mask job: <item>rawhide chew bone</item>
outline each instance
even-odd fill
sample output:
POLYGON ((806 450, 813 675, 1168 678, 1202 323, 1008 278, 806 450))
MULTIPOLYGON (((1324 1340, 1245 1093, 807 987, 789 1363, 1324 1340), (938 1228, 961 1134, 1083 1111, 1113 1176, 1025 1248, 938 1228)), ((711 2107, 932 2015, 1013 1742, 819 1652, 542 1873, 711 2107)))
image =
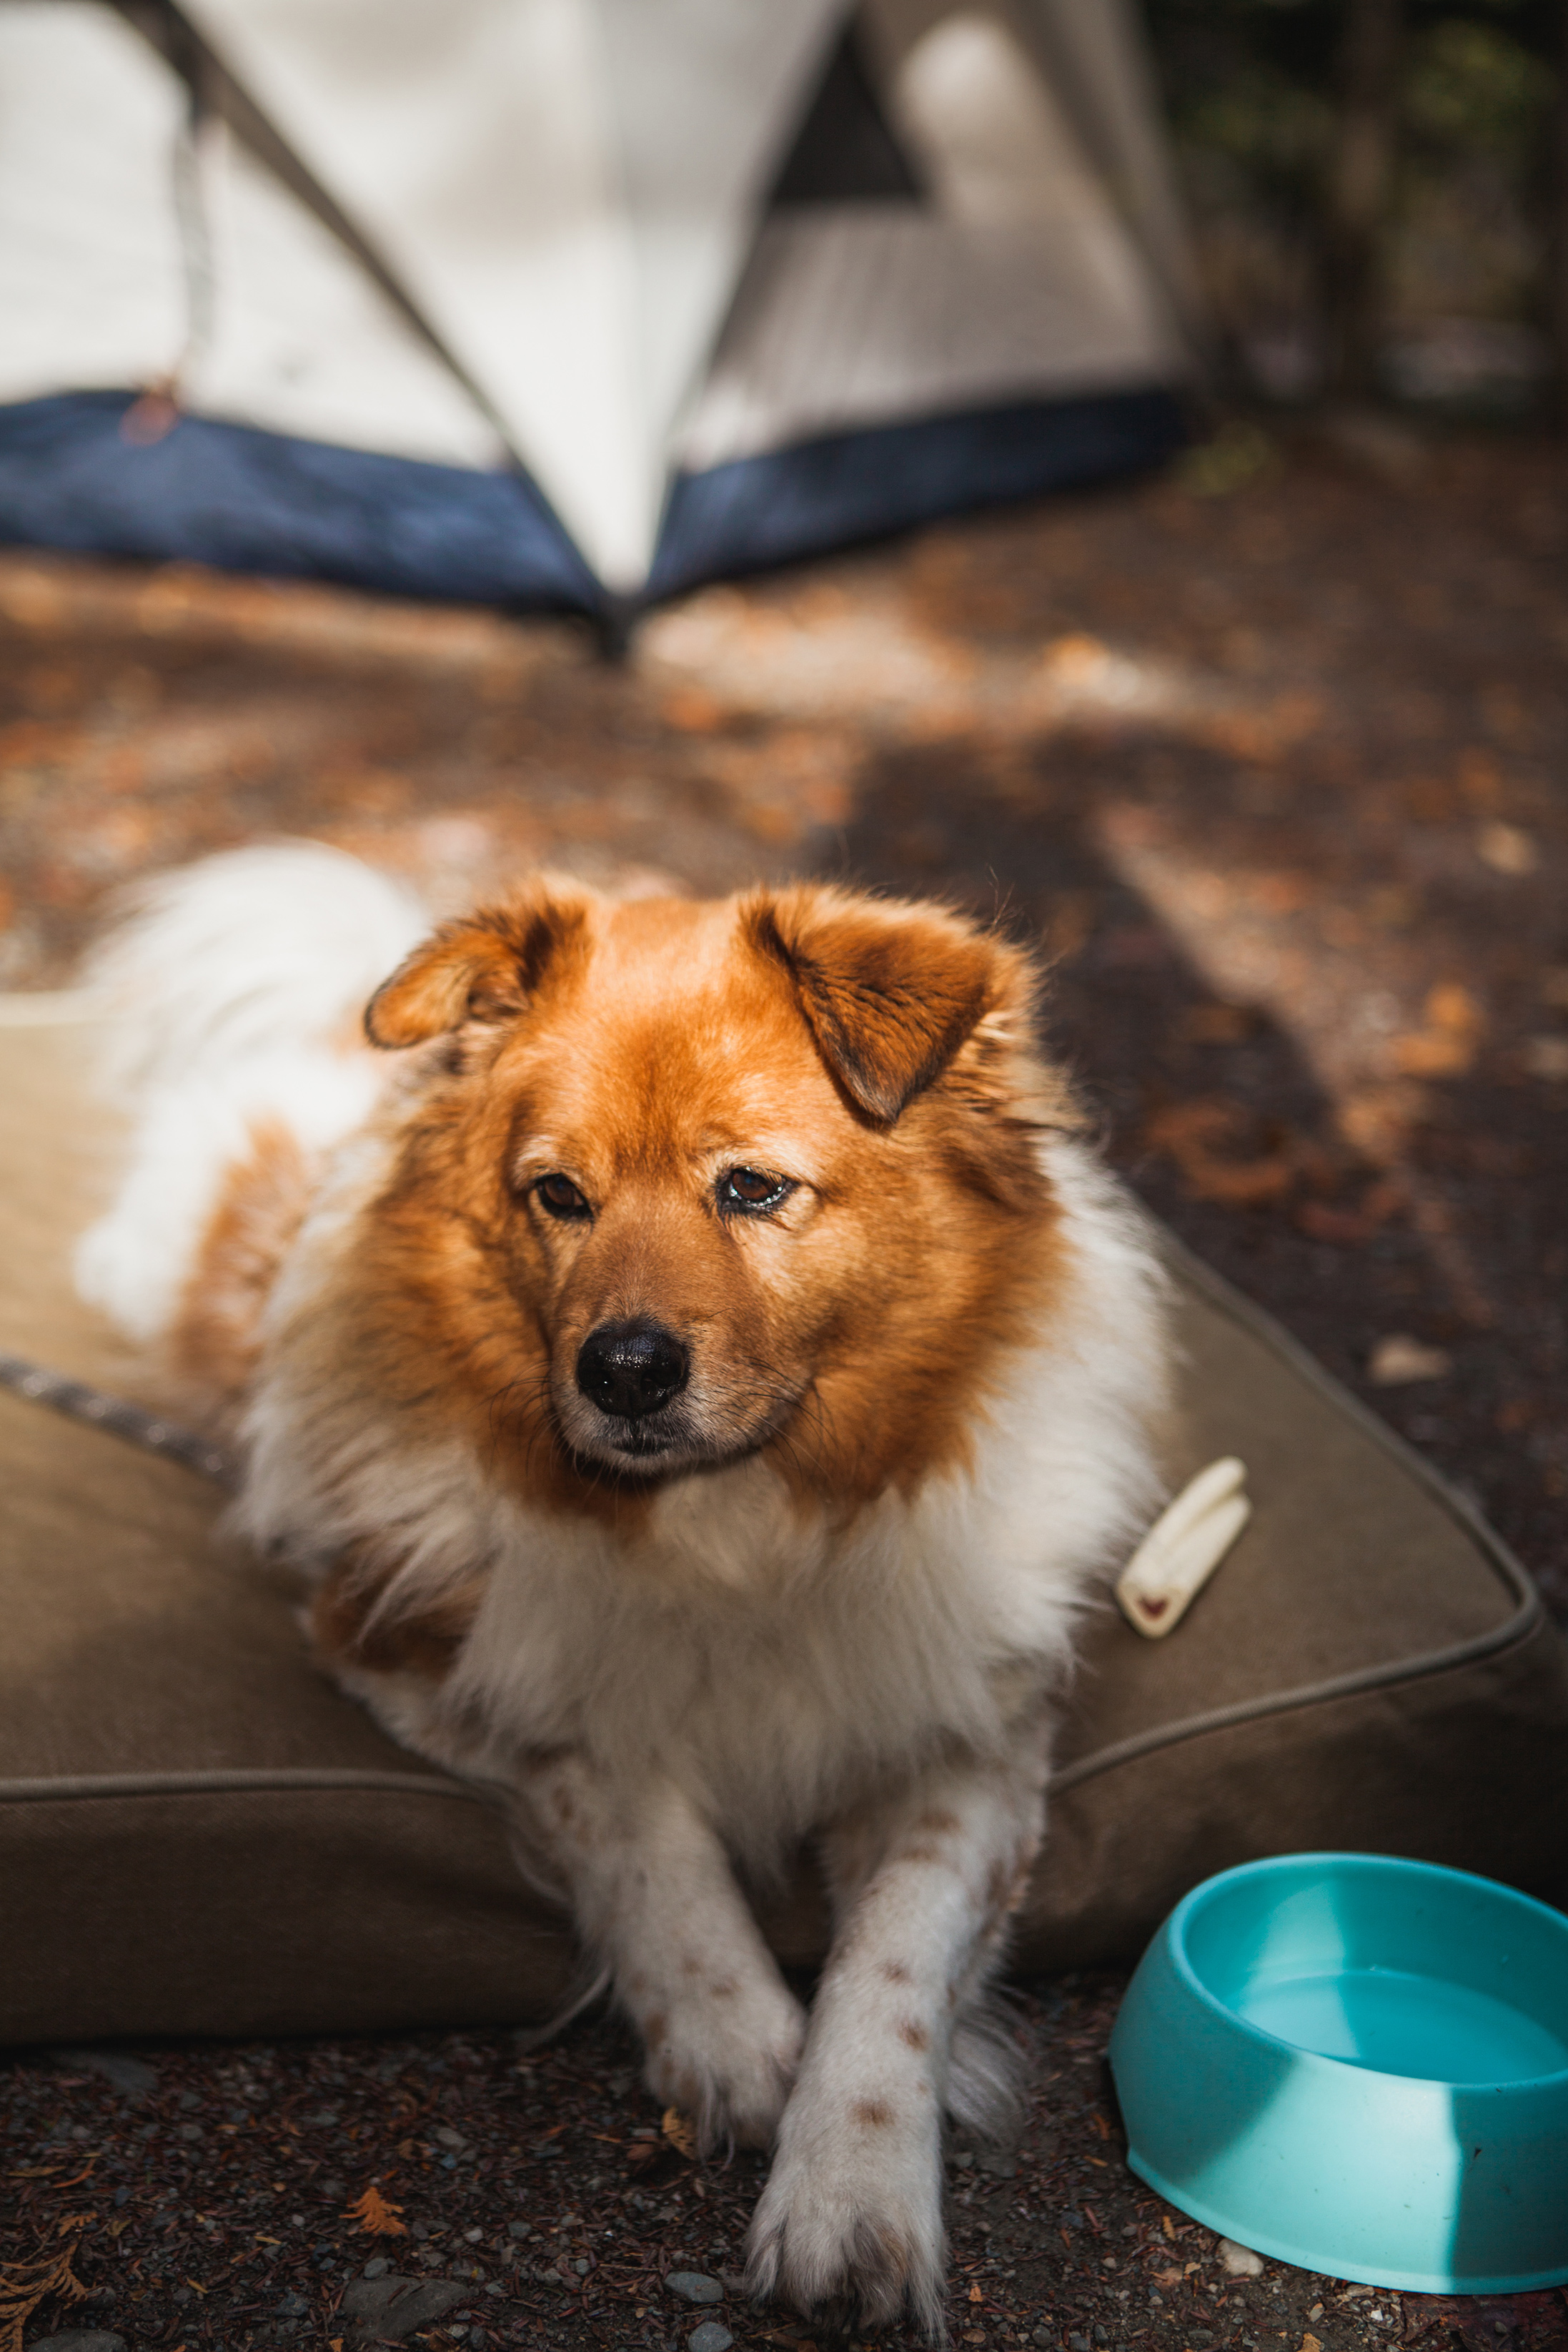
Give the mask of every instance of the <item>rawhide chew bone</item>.
POLYGON ((1247 1471, 1241 1460, 1229 1455, 1216 1461, 1192 1479, 1155 1522, 1124 1570, 1114 1589, 1118 1603, 1134 1628, 1150 1639, 1161 1638, 1173 1629, 1246 1526, 1252 1507, 1242 1488, 1247 1471))

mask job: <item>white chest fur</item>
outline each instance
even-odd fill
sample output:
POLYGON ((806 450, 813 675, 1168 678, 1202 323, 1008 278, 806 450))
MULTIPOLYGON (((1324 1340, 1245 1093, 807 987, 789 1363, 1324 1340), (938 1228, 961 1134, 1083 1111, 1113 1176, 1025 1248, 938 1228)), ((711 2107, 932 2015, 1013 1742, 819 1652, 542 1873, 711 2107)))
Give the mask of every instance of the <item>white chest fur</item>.
MULTIPOLYGON (((764 1456, 674 1483, 634 1537, 595 1521, 528 1509, 502 1495, 456 1440, 422 1453, 361 1397, 349 1416, 292 1380, 286 1346, 255 1404, 248 1529, 321 1556, 365 1538, 392 1538, 413 1584, 434 1591, 483 1566, 487 1580, 479 1617, 438 1697, 379 1676, 356 1679, 397 1736, 427 1751, 504 1776, 516 1754, 568 1746, 588 1752, 623 1786, 655 1772, 672 1777, 733 1845, 761 1861, 869 1785, 907 1770, 946 1745, 991 1751, 1022 1696, 1059 1681, 1070 1658, 1074 1617, 1098 1576, 1118 1565, 1155 1496, 1146 1416, 1160 1374, 1156 1276, 1118 1194, 1072 1147, 1055 1144, 1051 1161, 1078 1271, 1058 1298, 1047 1334, 1013 1360, 1003 1386, 974 1404, 969 1465, 882 1497, 841 1528, 792 1495, 764 1456)), ((317 1228, 329 1250, 348 1240, 348 1227, 326 1217, 317 1228)))

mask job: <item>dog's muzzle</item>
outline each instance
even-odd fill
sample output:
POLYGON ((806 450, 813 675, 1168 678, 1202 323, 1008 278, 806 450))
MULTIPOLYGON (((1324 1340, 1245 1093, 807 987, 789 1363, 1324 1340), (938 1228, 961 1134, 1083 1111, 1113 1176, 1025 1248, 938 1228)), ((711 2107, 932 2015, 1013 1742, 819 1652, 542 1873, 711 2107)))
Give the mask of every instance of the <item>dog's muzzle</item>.
POLYGON ((576 1360, 576 1382, 580 1392, 606 1417, 635 1421, 657 1412, 686 1388, 690 1368, 688 1350, 674 1335, 647 1318, 601 1324, 583 1340, 576 1360))

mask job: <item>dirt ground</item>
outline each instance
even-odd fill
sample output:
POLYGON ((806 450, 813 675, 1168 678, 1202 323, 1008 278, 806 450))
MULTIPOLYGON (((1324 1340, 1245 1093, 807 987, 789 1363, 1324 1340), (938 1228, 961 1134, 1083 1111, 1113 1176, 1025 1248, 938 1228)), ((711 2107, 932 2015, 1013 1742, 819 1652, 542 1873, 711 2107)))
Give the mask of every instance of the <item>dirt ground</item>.
MULTIPOLYGON (((473 2034, 143 2053, 106 2081, 101 2053, 24 2061, 8 2084, 16 2244, 34 2256, 73 2252, 86 2300, 42 2305, 37 2327, 114 2330, 139 2352, 413 2342, 433 2347, 544 2347, 555 2352, 682 2352, 706 2323, 744 2352, 847 2352, 861 2340, 750 2306, 738 2280, 746 2223, 761 2184, 762 2158, 699 2163, 681 2153, 637 2083, 634 2048, 611 2020, 575 2027, 556 2048, 520 2055, 511 2036, 473 2034), (352 2315, 367 2262, 410 2285, 380 2317, 352 2315), (713 2282, 718 2299, 692 2305, 664 2282, 686 2273, 713 2282), (371 2188, 383 2200, 381 2235, 363 2218, 371 2188), (416 2305, 414 2282, 445 2288, 416 2305)), ((1269 2262, 1252 2277, 1228 2273, 1214 2236, 1155 2198, 1130 2173, 1102 2058, 1124 1980, 1104 1976, 1033 1987, 1019 1996, 1019 2030, 1032 2052, 1030 2112, 1018 2142, 1000 2151, 956 2143, 949 2152, 950 2329, 956 2345, 1073 2352, 1568 2352, 1568 2301, 1557 2291, 1488 2300, 1387 2294, 1269 2262)), ((911 2352, 913 2340, 895 2331, 879 2338, 880 2352, 911 2352)), ((725 2352, 710 2336, 694 2352, 725 2352)))
MULTIPOLYGON (((1522 439, 1429 438, 1354 419, 1271 437, 1238 425, 1162 478, 953 525, 756 583, 711 589, 648 621, 627 664, 609 668, 577 626, 398 606, 337 592, 14 552, 0 556, 0 986, 59 987, 115 892, 141 874, 221 844, 309 833, 420 877, 444 905, 538 861, 600 880, 721 891, 750 878, 811 872, 958 898, 1044 944, 1053 966, 1051 1024, 1096 1109, 1108 1151, 1152 1206, 1479 1502, 1568 1617, 1568 449, 1522 439)), ((812 2340, 732 2287, 755 2168, 695 2163, 660 2131, 617 2027, 600 2020, 524 2058, 505 2034, 145 2052, 113 2082, 98 2058, 22 2057, 0 2081, 8 2215, 0 2311, 28 2309, 18 2345, 71 2326, 115 2329, 140 2347, 352 2343, 406 2321, 423 2343, 677 2346, 711 2322, 742 2346, 812 2340), (377 2259, 472 2293, 354 2315, 344 2287, 377 2259), (678 2269, 716 2277, 722 2301, 687 2306, 661 2284, 678 2269), (68 2249, 92 2300, 37 2289, 68 2249), (372 2184, 401 2230, 366 2227, 372 2184)), ((1019 2017, 1036 2046, 1032 2119, 1017 2150, 954 2152, 954 2329, 964 2343, 1157 2352, 1344 2352, 1395 2341, 1474 2352, 1568 2352, 1568 2308, 1557 2293, 1492 2306, 1356 2292, 1279 2266, 1231 2279, 1209 2235, 1162 2206, 1126 2173, 1099 2063, 1120 1980, 1030 1987, 1019 2017)))

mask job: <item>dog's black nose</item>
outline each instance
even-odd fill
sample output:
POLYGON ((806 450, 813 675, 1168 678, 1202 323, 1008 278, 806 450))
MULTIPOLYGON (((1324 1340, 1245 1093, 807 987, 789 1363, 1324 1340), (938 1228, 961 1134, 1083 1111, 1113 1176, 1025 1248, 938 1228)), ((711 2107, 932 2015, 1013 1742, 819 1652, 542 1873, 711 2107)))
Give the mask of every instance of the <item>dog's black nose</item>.
POLYGON ((657 1411, 685 1388, 690 1372, 687 1350, 676 1337, 652 1320, 636 1318, 601 1325, 583 1341, 577 1359, 576 1376, 580 1391, 606 1415, 636 1419, 657 1411))

